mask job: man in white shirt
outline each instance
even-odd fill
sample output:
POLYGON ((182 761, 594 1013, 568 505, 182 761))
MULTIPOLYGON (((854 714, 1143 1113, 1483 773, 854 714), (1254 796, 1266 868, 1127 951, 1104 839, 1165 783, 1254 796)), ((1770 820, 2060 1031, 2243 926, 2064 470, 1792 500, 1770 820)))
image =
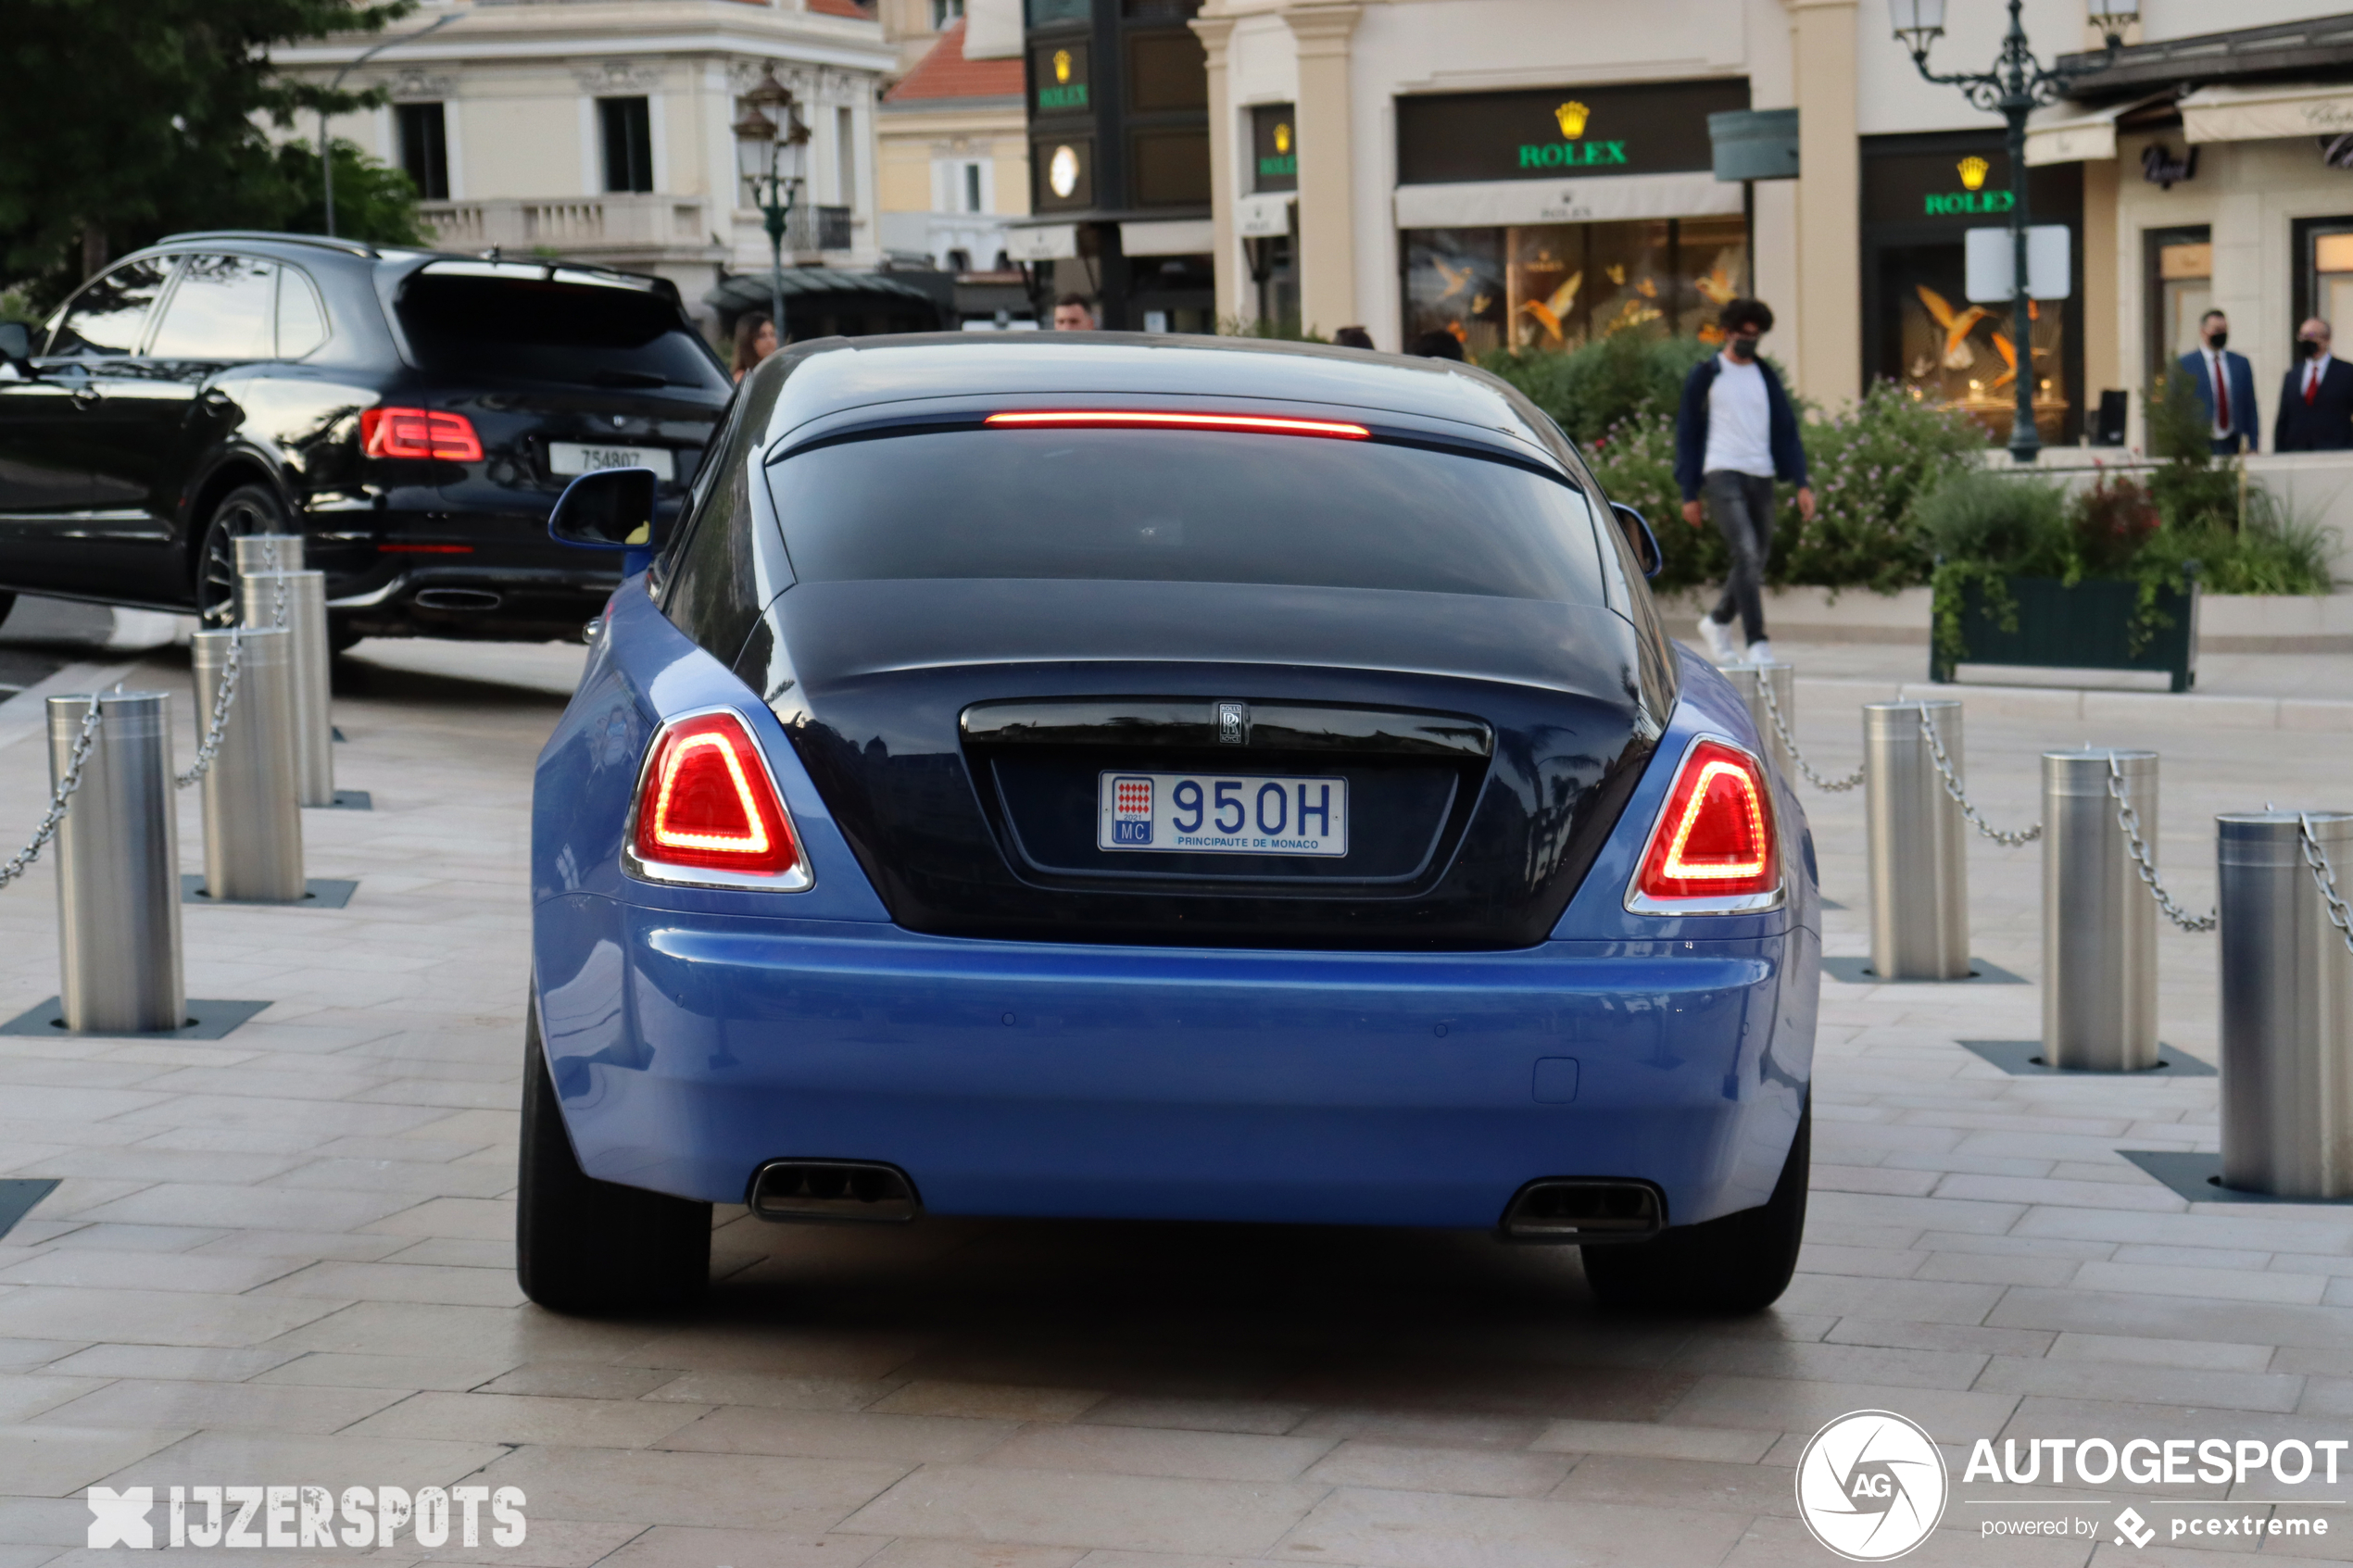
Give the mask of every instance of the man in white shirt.
POLYGON ((1794 484, 1801 517, 1810 522, 1816 508, 1793 409, 1775 371, 1758 358, 1759 340, 1773 326, 1772 311, 1759 300, 1742 298, 1727 303, 1719 318, 1725 345, 1722 352, 1695 367, 1685 386, 1678 419, 1676 471, 1686 521, 1696 530, 1711 516, 1732 554, 1730 571, 1718 604, 1698 624, 1708 654, 1719 666, 1743 660, 1729 628, 1736 613, 1742 623, 1747 662, 1763 663, 1771 659, 1762 610, 1762 582, 1772 539, 1775 478, 1794 484))

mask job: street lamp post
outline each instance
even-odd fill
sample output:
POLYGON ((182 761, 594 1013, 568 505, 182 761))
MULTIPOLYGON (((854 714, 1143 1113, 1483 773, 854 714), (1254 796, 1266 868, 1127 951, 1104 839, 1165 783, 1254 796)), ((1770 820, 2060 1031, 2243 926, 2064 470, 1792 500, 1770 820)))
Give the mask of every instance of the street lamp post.
POLYGON ((1975 107, 2002 114, 2006 122, 2011 200, 2008 215, 2013 266, 2012 328, 2018 358, 2014 368, 2015 407, 2008 450, 2017 463, 2032 463, 2042 448, 2032 409, 2035 386, 2027 257, 2029 207, 2026 153, 2027 119, 2032 109, 2053 102, 2082 77, 2112 65, 2122 44, 2122 29, 2138 17, 2140 0, 2090 0, 2089 21, 2105 34, 2108 54, 2098 62, 2069 69, 2042 66, 2032 54, 2021 20, 2021 0, 2008 0, 2009 25, 1994 69, 1984 73, 1939 74, 1928 69, 1929 45, 1943 33, 1945 0, 1889 0, 1894 34, 1908 50, 1921 76, 1934 84, 1957 86, 1975 107))
MULTIPOLYGON (((380 42, 340 69, 331 80, 328 89, 329 94, 339 91, 341 83, 349 73, 394 44, 418 40, 458 19, 458 13, 452 12, 418 30, 380 42)), ((336 234, 332 165, 332 150, 328 133, 328 110, 321 106, 319 115, 320 132, 318 141, 322 168, 325 234, 332 238, 336 234)))
POLYGON ((781 255, 788 220, 801 185, 810 131, 800 118, 792 93, 774 78, 773 67, 763 67, 761 79, 741 100, 743 115, 731 129, 736 144, 739 170, 762 215, 772 251, 772 322, 779 345, 785 341, 786 326, 783 300, 781 255))

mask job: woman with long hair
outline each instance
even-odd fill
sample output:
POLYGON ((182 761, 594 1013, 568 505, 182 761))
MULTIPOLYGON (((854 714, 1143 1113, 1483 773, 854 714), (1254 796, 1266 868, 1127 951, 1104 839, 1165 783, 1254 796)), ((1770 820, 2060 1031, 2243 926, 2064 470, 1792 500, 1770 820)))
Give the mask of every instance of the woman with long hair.
POLYGON ((732 370, 733 379, 739 383, 753 368, 777 350, 778 341, 774 325, 768 314, 748 313, 739 319, 735 328, 732 370))

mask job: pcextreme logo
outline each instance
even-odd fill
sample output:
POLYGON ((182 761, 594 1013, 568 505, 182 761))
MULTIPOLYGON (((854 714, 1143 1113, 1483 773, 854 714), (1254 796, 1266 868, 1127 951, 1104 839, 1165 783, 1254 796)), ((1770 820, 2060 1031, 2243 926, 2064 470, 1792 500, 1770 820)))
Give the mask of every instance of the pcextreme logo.
POLYGON ((1901 1557, 1928 1538, 1943 1514, 1948 1497, 1948 1480, 1942 1456, 1924 1429, 1901 1415, 1882 1411, 1862 1411, 1843 1415, 1820 1428, 1803 1451, 1795 1478, 1796 1499, 1805 1524, 1824 1548, 1849 1562, 1879 1562, 1901 1557))

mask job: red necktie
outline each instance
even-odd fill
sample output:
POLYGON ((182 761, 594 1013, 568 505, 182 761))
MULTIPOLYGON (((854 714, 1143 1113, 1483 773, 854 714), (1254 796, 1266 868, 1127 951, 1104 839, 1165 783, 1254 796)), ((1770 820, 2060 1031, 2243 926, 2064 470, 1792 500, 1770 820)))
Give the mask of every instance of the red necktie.
POLYGON ((2304 400, 2308 406, 2313 405, 2316 399, 2319 364, 2316 359, 2309 366, 2304 393, 2304 400))
POLYGON ((2221 353, 2214 354, 2214 379, 2217 410, 2216 420, 2217 426, 2227 433, 2232 429, 2227 386, 2227 370, 2221 353))

